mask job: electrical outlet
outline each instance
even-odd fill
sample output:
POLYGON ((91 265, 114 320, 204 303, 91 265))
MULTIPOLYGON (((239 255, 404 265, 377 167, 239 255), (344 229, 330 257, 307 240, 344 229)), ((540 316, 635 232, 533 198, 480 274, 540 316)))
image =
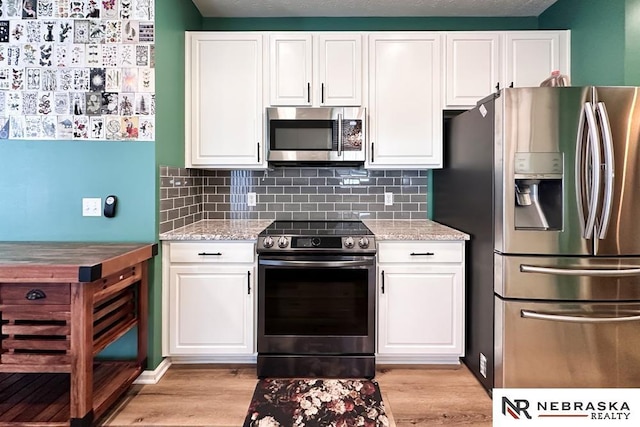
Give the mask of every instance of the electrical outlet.
POLYGON ((101 198, 82 198, 82 216, 102 216, 102 202, 101 198))
POLYGON ((255 207, 257 202, 257 197, 255 192, 249 192, 247 195, 247 205, 250 207, 255 207))
POLYGON ((391 192, 385 192, 384 195, 384 204, 385 206, 389 206, 393 205, 393 193, 391 192))
POLYGON ((479 354, 480 358, 480 374, 485 378, 487 378, 487 361, 486 356, 482 353, 479 354))

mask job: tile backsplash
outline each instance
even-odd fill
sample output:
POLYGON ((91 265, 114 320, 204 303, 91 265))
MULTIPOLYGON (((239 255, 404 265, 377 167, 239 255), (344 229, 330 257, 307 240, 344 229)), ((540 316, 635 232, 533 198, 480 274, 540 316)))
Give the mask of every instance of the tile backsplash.
POLYGON ((202 170, 160 166, 160 233, 165 232, 204 219, 267 219, 288 220, 425 219, 427 214, 426 194, 427 190, 427 170, 372 170, 348 168, 330 168, 294 167, 270 169, 263 171, 239 170, 202 170), (256 192, 257 206, 247 206, 248 192, 256 192), (393 192, 393 205, 385 206, 384 201, 384 192, 393 192))

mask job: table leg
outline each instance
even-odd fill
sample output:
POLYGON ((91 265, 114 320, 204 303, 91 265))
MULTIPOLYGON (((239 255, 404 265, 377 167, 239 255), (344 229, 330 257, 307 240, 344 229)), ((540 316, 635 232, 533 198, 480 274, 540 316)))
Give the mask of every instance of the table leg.
POLYGON ((93 291, 92 287, 82 283, 72 283, 71 288, 71 351, 72 357, 70 391, 70 423, 72 427, 79 427, 90 426, 93 422, 93 291))

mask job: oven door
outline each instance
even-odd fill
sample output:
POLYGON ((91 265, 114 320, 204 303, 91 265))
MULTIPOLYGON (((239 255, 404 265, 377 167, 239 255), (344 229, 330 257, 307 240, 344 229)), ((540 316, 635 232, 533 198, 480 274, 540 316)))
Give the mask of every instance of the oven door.
POLYGON ((261 255, 259 259, 258 286, 258 335, 257 340, 258 354, 291 354, 295 355, 320 354, 373 354, 375 349, 375 256, 311 255, 279 256, 261 255))

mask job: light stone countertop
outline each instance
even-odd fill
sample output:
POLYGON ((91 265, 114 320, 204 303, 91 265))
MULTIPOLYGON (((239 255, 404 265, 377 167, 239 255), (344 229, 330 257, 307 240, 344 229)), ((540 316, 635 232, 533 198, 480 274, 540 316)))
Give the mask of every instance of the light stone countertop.
MULTIPOLYGON (((171 241, 198 240, 257 240, 258 234, 273 222, 272 220, 239 220, 204 220, 160 234, 159 239, 171 241)), ((362 222, 373 232, 377 241, 388 240, 469 240, 470 236, 468 234, 427 219, 421 220, 366 220, 362 222)))
POLYGON ((257 240, 258 234, 274 221, 272 220, 260 220, 239 219, 235 220, 204 220, 160 234, 159 239, 162 240, 257 240))
POLYGON ((469 240, 470 236, 463 232, 427 219, 421 220, 365 220, 362 221, 373 233, 377 241, 390 240, 469 240))

